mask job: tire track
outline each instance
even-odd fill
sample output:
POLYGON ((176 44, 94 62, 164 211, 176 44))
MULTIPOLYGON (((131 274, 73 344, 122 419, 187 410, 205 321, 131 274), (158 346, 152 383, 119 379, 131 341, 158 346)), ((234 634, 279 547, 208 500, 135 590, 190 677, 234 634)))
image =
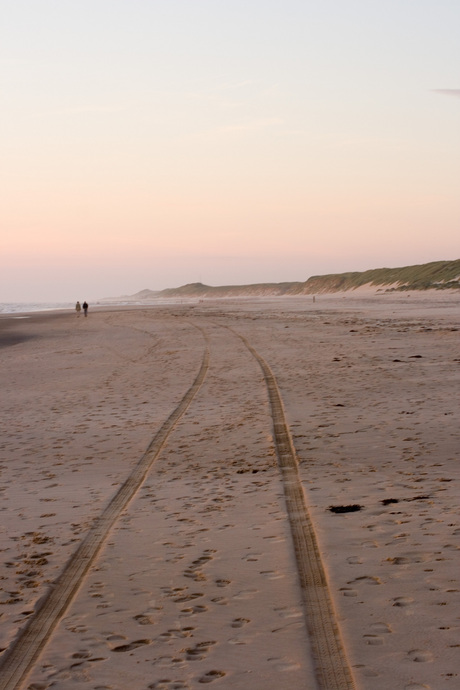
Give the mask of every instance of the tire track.
POLYGON ((286 503, 306 612, 306 620, 313 652, 318 683, 321 690, 355 690, 355 685, 342 642, 314 529, 307 506, 303 489, 298 471, 298 462, 292 439, 286 421, 280 392, 275 378, 268 364, 243 336, 229 328, 234 334, 240 338, 261 367, 267 386, 273 421, 275 442, 282 479, 286 503))
POLYGON ((170 434, 190 405, 203 383, 209 366, 209 348, 205 333, 200 329, 206 341, 205 349, 200 369, 192 385, 152 440, 147 449, 130 475, 95 522, 78 548, 69 560, 60 576, 40 601, 35 612, 10 646, 0 661, 0 690, 19 690, 47 643, 54 629, 71 603, 114 524, 140 487, 153 463, 158 456, 170 434))

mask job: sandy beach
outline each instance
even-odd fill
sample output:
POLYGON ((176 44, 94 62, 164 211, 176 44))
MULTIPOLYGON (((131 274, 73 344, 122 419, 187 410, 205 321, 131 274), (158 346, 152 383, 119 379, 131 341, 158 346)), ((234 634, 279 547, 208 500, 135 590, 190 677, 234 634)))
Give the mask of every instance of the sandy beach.
POLYGON ((459 492, 460 296, 452 293, 386 294, 364 291, 331 296, 199 301, 157 306, 90 309, 88 319, 70 312, 0 317, 1 402, 0 641, 0 689, 189 690, 210 684, 223 690, 415 690, 459 687, 460 537, 459 492))

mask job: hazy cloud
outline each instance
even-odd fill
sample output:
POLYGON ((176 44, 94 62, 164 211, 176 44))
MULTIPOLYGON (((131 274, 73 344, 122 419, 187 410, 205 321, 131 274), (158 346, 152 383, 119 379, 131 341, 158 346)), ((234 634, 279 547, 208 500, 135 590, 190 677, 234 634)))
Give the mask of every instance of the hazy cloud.
POLYGON ((217 131, 224 132, 243 131, 256 130, 268 127, 277 126, 283 124, 283 120, 278 118, 272 117, 274 118, 264 118, 251 120, 243 122, 238 124, 223 126, 217 129, 219 130, 217 131))
POLYGON ((451 96, 460 97, 460 89, 434 89, 434 92, 442 95, 446 95, 451 96))
POLYGON ((226 83, 220 84, 217 88, 221 90, 233 90, 238 89, 249 86, 252 86, 256 83, 252 80, 248 79, 243 81, 232 83, 226 83))
POLYGON ((28 117, 32 118, 48 117, 87 114, 103 114, 121 112, 128 110, 127 106, 95 106, 89 105, 87 106, 76 106, 72 107, 51 109, 47 111, 41 111, 34 113, 28 117))

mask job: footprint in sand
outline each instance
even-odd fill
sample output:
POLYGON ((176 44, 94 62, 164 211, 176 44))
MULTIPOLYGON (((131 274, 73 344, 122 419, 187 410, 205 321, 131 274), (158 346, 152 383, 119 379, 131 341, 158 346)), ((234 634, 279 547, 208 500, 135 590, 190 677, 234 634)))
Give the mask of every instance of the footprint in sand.
POLYGON ((149 690, 189 690, 189 685, 185 681, 177 680, 165 679, 161 679, 153 683, 148 686, 149 690))
POLYGON ((258 591, 257 589, 246 589, 248 590, 243 590, 241 591, 233 597, 234 599, 241 600, 252 599, 253 597, 258 591))
POLYGON ((269 661, 274 663, 277 671, 284 672, 294 671, 299 669, 300 665, 288 659, 284 658, 270 658, 269 661))
POLYGON ((424 663, 433 661, 433 655, 430 651, 426 650, 412 650, 407 654, 412 661, 424 663))
POLYGON ((285 577, 285 575, 284 574, 277 571, 260 571, 260 574, 267 578, 267 579, 272 580, 281 579, 285 577))
POLYGON ((191 601, 200 597, 204 596, 204 593, 190 593, 192 594, 182 596, 172 600, 176 603, 181 603, 191 601))
POLYGON ((266 539, 271 543, 280 543, 285 542, 285 538, 280 536, 274 535, 272 536, 267 536, 262 538, 266 539))
POLYGON ((250 553, 252 554, 248 554, 241 559, 244 560, 248 562, 254 562, 258 561, 262 554, 258 553, 250 553))
POLYGON ((214 641, 207 641, 198 643, 193 647, 189 648, 185 650, 187 660, 201 660, 206 658, 208 652, 210 647, 217 643, 214 641))
POLYGON ((180 613, 184 615, 185 616, 189 616, 197 614, 206 612, 208 609, 205 605, 195 605, 197 606, 189 607, 183 609, 182 608, 180 613))
POLYGON ((361 546, 362 545, 365 548, 377 548, 379 547, 379 543, 373 540, 369 540, 362 542, 361 546))
POLYGON ((163 641, 167 641, 174 638, 178 639, 183 638, 190 637, 194 631, 194 627, 189 627, 185 628, 178 628, 170 629, 162 633, 158 636, 158 640, 163 641))
POLYGON ((225 676, 226 675, 224 671, 218 670, 212 670, 202 675, 198 680, 199 683, 209 683, 214 681, 225 676))
POLYGON ((240 628, 244 626, 250 622, 250 619, 242 618, 237 618, 232 621, 231 626, 233 628, 240 628))
POLYGON ((144 614, 139 614, 133 617, 135 621, 136 621, 141 625, 150 625, 154 624, 154 621, 151 616, 144 614))
POLYGON ((215 597, 211 599, 212 602, 219 605, 228 605, 228 599, 227 599, 224 597, 215 597))
POLYGON ((86 659, 75 663, 70 665, 69 669, 74 669, 77 667, 81 667, 85 662, 85 661, 91 662, 92 665, 96 662, 102 661, 106 661, 108 657, 91 657, 91 656, 86 660, 86 659))
POLYGON ((117 646, 110 651, 117 652, 128 652, 142 646, 151 644, 152 640, 148 639, 144 639, 142 640, 138 640, 128 644, 117 646))
POLYGON ((375 576, 361 576, 353 580, 346 583, 350 585, 355 584, 359 584, 378 585, 382 584, 381 579, 375 576))
POLYGON ((403 607, 410 606, 414 601, 414 599, 410 597, 397 597, 393 599, 393 606, 398 607, 403 607))
POLYGON ((184 571, 184 576, 192 579, 196 582, 200 582, 205 581, 207 580, 206 576, 200 571, 196 569, 191 569, 191 568, 184 571))
POLYGON ((173 664, 175 669, 186 665, 186 661, 179 657, 175 657, 168 655, 160 655, 152 662, 153 666, 159 666, 157 667, 168 669, 170 671, 173 664))
POLYGON ((91 657, 91 653, 85 650, 86 651, 77 652, 71 655, 71 658, 76 659, 87 659, 91 657))
POLYGON ((374 633, 384 634, 388 634, 393 632, 390 625, 384 622, 375 622, 377 623, 373 623, 370 627, 370 630, 374 633))
POLYGON ((174 588, 168 587, 162 587, 161 590, 165 596, 170 597, 177 596, 182 592, 184 592, 188 589, 185 587, 178 587, 174 588))
MULTIPOLYGON (((84 625, 68 625, 70 626, 66 626, 68 631, 80 634, 88 632, 88 628, 84 625)), ((125 640, 123 639, 127 639, 121 635, 119 639, 125 640)))
POLYGON ((303 611, 296 607, 283 607, 273 609, 283 618, 300 618, 304 615, 303 611))
POLYGON ((228 644, 236 646, 243 646, 253 641, 252 638, 248 637, 244 637, 240 635, 240 636, 228 639, 228 644))
POLYGON ((378 635, 371 634, 367 634, 362 636, 366 644, 374 646, 376 646, 384 644, 384 640, 378 635))
POLYGON ((210 554, 215 552, 215 550, 207 549, 202 556, 194 560, 192 563, 184 572, 185 577, 189 577, 194 579, 195 581, 206 580, 204 573, 199 569, 207 563, 213 558, 210 554))

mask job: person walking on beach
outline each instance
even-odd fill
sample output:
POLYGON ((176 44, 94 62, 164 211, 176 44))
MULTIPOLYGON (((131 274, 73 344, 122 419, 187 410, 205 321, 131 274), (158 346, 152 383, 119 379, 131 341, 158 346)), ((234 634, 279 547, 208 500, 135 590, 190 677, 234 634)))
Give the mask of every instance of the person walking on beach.
POLYGON ((84 315, 85 317, 87 316, 88 306, 87 302, 85 301, 83 304, 84 315))
POLYGON ((79 301, 77 301, 76 304, 75 309, 77 313, 78 318, 80 315, 81 310, 81 306, 79 301))

